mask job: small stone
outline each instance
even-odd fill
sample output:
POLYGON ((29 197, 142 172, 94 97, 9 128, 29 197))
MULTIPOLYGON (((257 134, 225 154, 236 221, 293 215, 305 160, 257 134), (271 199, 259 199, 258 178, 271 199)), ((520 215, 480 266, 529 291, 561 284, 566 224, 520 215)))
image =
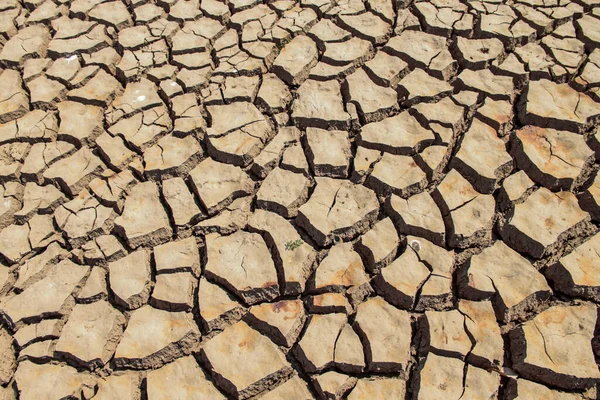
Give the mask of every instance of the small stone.
POLYGON ((133 187, 125 201, 124 210, 121 216, 115 218, 115 228, 118 229, 119 234, 125 238, 129 246, 134 249, 144 244, 151 245, 155 245, 168 240, 171 236, 172 232, 167 215, 160 201, 157 185, 152 182, 142 182, 133 187))
POLYGON ((125 317, 117 310, 112 307, 108 302, 102 300, 94 303, 76 305, 61 332, 61 336, 56 345, 55 354, 75 361, 89 367, 101 366, 107 363, 112 356, 122 333, 125 323, 125 317))
POLYGON ((353 184, 348 181, 315 177, 317 183, 316 188, 308 202, 299 208, 298 223, 308 231, 318 244, 326 246, 333 241, 334 236, 343 239, 350 239, 365 230, 376 215, 379 207, 375 194, 370 190, 362 186, 353 184))
POLYGON ((171 312, 159 310, 147 305, 132 312, 125 331, 114 356, 114 362, 117 367, 136 369, 152 369, 174 360, 190 353, 194 345, 198 342, 200 334, 191 314, 183 312, 171 312))
POLYGON ((150 262, 147 250, 141 249, 129 254, 130 255, 108 264, 110 290, 114 293, 117 304, 130 310, 139 308, 147 302, 151 292, 150 262))
POLYGON ((563 246, 563 241, 569 237, 586 228, 589 223, 590 218, 589 214, 581 210, 574 195, 568 192, 562 192, 554 193, 544 188, 540 188, 527 198, 525 202, 515 206, 514 214, 500 232, 503 239, 513 248, 518 251, 527 253, 533 257, 538 259, 554 253, 563 246))
POLYGON ((600 378, 600 373, 594 359, 594 355, 591 344, 597 317, 597 311, 595 307, 587 305, 580 306, 554 306, 540 313, 533 320, 528 321, 509 332, 513 365, 514 369, 524 378, 533 379, 546 384, 566 389, 579 389, 588 387, 597 383, 600 378))
POLYGON ((279 295, 279 288, 276 269, 267 246, 259 234, 238 231, 228 236, 221 236, 217 234, 210 234, 206 236, 206 253, 205 272, 208 277, 217 281, 232 290, 248 304, 273 299, 279 295))
POLYGON ((247 322, 256 329, 266 335, 275 343, 289 348, 294 344, 300 334, 306 320, 306 316, 303 304, 301 300, 285 300, 274 303, 266 303, 254 306, 250 310, 247 322))
POLYGON ((203 359, 209 367, 217 384, 225 390, 229 395, 244 399, 262 392, 266 390, 266 386, 284 379, 292 373, 292 368, 287 362, 283 353, 268 339, 252 329, 245 322, 240 321, 206 342, 202 348, 201 353, 203 359))

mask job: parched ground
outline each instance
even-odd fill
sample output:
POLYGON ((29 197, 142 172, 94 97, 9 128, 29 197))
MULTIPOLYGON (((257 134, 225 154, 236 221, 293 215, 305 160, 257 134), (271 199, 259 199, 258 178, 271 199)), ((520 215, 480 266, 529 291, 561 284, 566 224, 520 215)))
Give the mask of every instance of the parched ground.
POLYGON ((24 0, 0 0, 0 399, 233 399, 294 400, 319 399, 570 400, 599 398, 600 320, 600 0, 406 0, 24 0))

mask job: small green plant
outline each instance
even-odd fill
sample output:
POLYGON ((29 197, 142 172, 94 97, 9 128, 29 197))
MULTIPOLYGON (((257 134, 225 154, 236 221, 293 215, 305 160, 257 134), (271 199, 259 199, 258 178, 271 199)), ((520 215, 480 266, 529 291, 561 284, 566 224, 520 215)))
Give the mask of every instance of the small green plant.
POLYGON ((304 243, 302 239, 297 239, 299 240, 291 241, 287 242, 285 245, 285 249, 289 251, 292 251, 299 247, 304 243))

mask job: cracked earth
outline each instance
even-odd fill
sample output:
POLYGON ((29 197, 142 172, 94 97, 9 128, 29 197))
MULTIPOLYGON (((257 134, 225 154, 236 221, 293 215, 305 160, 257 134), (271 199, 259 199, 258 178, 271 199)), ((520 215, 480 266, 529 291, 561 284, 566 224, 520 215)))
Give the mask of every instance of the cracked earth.
POLYGON ((590 400, 600 398, 600 0, 107 0, 0 0, 0 399, 306 399, 590 400))

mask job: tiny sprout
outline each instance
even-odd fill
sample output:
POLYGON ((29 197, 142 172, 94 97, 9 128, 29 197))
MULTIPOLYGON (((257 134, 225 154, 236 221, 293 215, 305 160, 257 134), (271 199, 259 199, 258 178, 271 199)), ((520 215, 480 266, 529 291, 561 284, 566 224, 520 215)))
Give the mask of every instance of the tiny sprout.
POLYGON ((299 247, 304 243, 302 239, 298 239, 294 241, 290 241, 285 244, 285 249, 288 251, 292 251, 299 247))

